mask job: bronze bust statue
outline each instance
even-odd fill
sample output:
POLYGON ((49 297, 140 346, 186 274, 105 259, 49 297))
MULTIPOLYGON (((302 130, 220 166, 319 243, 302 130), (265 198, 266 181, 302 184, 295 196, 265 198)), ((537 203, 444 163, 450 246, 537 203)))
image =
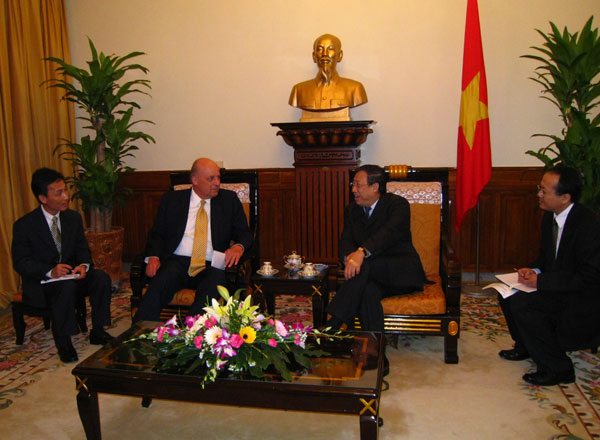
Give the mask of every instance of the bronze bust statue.
POLYGON ((314 41, 312 57, 319 70, 315 78, 295 85, 290 93, 289 104, 303 110, 301 121, 350 121, 349 108, 358 106, 367 102, 366 91, 360 82, 350 79, 340 77, 336 70, 337 63, 342 60, 343 54, 340 40, 335 36, 328 34, 323 34, 314 41))

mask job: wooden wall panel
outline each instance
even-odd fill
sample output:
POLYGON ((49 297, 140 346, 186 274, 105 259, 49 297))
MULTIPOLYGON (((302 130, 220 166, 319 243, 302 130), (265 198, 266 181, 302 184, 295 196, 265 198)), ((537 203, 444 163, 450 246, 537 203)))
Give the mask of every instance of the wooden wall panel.
MULTIPOLYGON (((317 262, 337 261, 337 242, 343 223, 343 208, 350 200, 345 172, 308 173, 298 182, 301 186, 300 194, 308 208, 299 211, 300 204, 297 198, 297 175, 294 168, 259 169, 259 233, 260 259, 281 263, 283 256, 295 250, 317 262), (305 234, 302 239, 299 225, 309 225, 315 233, 305 234)), ((497 272, 510 271, 513 267, 527 265, 536 256, 539 238, 539 224, 542 212, 538 207, 535 189, 542 176, 542 168, 508 167, 498 167, 493 169, 491 180, 482 193, 480 206, 481 232, 480 263, 482 272, 497 272)), ((134 189, 125 206, 115 208, 114 224, 125 226, 124 260, 129 261, 144 248, 147 234, 153 222, 162 194, 170 188, 170 171, 154 171, 150 172, 136 172, 123 178, 123 184, 134 189)), ((454 229, 454 204, 450 205, 450 239, 466 271, 475 271, 475 244, 476 240, 475 209, 469 212, 458 234, 454 229)), ((455 196, 455 170, 449 172, 449 191, 451 203, 455 196)))
POLYGON ((271 261, 275 264, 282 263, 282 257, 298 249, 297 234, 297 221, 296 198, 295 173, 293 169, 266 169, 259 172, 259 225, 260 257, 261 261, 271 261))
POLYGON ((298 227, 299 251, 306 257, 307 261, 332 264, 338 262, 337 249, 337 244, 343 228, 343 212, 349 197, 349 167, 297 167, 296 172, 296 186, 298 193, 298 227))

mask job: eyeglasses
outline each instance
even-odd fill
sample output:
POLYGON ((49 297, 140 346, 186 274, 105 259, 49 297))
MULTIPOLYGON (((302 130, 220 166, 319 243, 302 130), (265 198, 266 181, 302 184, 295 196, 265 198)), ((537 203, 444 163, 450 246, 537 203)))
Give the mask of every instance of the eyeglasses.
POLYGON ((536 194, 541 194, 542 196, 545 195, 546 191, 539 185, 536 186, 537 189, 536 194))
POLYGON ((362 184, 358 182, 353 181, 351 182, 350 183, 350 187, 356 187, 358 189, 368 186, 371 186, 368 183, 362 184))

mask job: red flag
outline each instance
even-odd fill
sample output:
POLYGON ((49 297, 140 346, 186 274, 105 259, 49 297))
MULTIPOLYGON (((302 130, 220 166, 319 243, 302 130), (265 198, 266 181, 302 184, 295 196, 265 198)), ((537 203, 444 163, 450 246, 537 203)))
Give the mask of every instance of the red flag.
POLYGON ((477 0, 468 0, 467 9, 463 61, 462 90, 458 138, 456 201, 456 230, 458 231, 467 211, 476 205, 480 193, 491 177, 491 158, 487 87, 481 38, 477 0))

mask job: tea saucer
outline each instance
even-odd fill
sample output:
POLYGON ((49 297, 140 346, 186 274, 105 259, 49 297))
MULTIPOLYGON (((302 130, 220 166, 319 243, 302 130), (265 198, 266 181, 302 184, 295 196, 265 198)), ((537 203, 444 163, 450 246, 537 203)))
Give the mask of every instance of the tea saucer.
POLYGON ((268 273, 268 274, 263 272, 262 269, 258 269, 257 272, 258 274, 264 277, 271 277, 275 275, 279 272, 277 269, 273 269, 272 272, 268 273))
POLYGON ((284 266, 286 269, 294 271, 297 271, 303 268, 304 267, 304 263, 302 263, 299 265, 295 267, 289 266, 290 265, 286 263, 284 266))
POLYGON ((314 273, 309 275, 304 273, 304 271, 299 271, 298 274, 304 278, 313 278, 319 275, 319 273, 314 273))
POLYGON ((328 265, 326 264, 314 264, 314 268, 320 272, 321 272, 328 268, 328 265))

